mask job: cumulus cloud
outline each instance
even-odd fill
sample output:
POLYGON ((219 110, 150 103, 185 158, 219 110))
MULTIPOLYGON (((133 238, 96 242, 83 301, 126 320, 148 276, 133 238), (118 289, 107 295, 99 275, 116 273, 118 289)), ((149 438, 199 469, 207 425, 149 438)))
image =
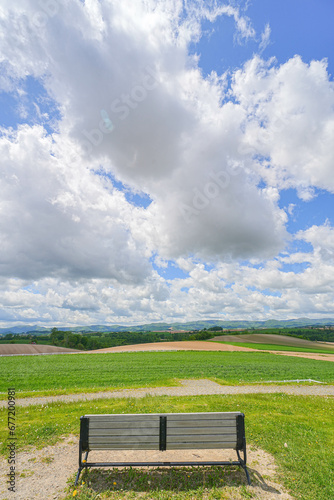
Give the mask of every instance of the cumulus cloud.
POLYGON ((0 271, 3 276, 33 279, 56 275, 68 279, 106 277, 122 282, 143 280, 150 272, 150 267, 146 260, 142 246, 132 238, 126 220, 135 218, 140 209, 134 209, 125 199, 122 193, 114 191, 112 185, 104 185, 100 178, 81 166, 71 154, 71 149, 65 149, 66 144, 53 141, 41 127, 21 126, 18 131, 5 134, 0 139, 0 152, 3 166, 1 180, 1 200, 0 204, 2 245, 0 271), (72 158, 71 164, 66 154, 72 158))
MULTIPOLYGON (((203 79, 199 70, 187 55, 188 37, 184 30, 187 23, 181 20, 181 3, 160 2, 155 10, 147 3, 112 2, 83 4, 75 1, 70 3, 58 2, 43 29, 33 31, 36 15, 28 16, 29 2, 21 2, 10 10, 13 18, 5 48, 7 56, 18 51, 16 74, 25 71, 37 76, 43 74, 44 84, 61 109, 63 118, 59 125, 60 133, 69 136, 79 144, 90 161, 100 162, 121 180, 136 189, 143 189, 155 200, 149 211, 149 223, 159 228, 150 243, 168 257, 195 252, 203 256, 247 257, 255 254, 272 255, 284 244, 284 217, 267 193, 258 189, 245 168, 242 175, 231 177, 226 187, 211 177, 218 178, 231 162, 240 163, 240 128, 245 117, 243 106, 228 103, 220 105, 225 85, 224 79, 215 78, 203 79), (204 186, 206 200, 196 203, 196 193, 204 186), (188 206, 194 216, 190 222, 181 209, 188 206), (32 52, 27 64, 23 60, 23 50, 32 52), (217 196, 209 194, 212 183, 217 196)), ((233 16, 239 31, 246 37, 252 36, 252 30, 235 8, 223 6, 211 14, 233 16)), ((197 10, 197 16, 209 16, 201 4, 197 10)), ((126 239, 125 235, 116 233, 114 239, 126 239)), ((96 256, 88 251, 88 259, 96 256)))
POLYGON ((260 174, 269 184, 281 187, 296 187, 303 200, 312 197, 310 190, 313 186, 334 192, 332 146, 334 139, 334 86, 328 75, 326 61, 313 61, 308 64, 303 62, 300 56, 296 56, 278 67, 271 61, 267 62, 255 57, 245 64, 244 68, 234 74, 233 93, 247 113, 245 124, 245 149, 264 159, 256 165, 260 174))

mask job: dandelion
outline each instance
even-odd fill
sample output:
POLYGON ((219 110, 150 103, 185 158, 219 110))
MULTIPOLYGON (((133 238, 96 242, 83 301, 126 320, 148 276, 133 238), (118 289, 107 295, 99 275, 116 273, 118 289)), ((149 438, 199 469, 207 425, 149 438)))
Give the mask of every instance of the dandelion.
POLYGON ((82 484, 83 485, 86 483, 83 481, 82 484))
POLYGON ((114 482, 113 481, 113 485, 116 485, 118 483, 114 482))
POLYGON ((82 462, 85 463, 88 461, 85 459, 83 459, 82 462))
POLYGON ((77 494, 77 490, 74 490, 73 492, 73 496, 74 498, 77 494))

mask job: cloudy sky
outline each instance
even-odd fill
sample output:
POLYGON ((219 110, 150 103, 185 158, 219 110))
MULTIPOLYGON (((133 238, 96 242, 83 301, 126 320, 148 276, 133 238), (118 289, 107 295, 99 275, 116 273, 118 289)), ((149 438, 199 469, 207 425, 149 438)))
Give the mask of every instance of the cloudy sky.
POLYGON ((334 55, 333 0, 229 1, 215 0, 2 0, 0 8, 0 326, 35 324, 46 326, 98 324, 137 324, 161 321, 186 321, 200 319, 288 319, 298 317, 321 318, 334 317, 334 55))

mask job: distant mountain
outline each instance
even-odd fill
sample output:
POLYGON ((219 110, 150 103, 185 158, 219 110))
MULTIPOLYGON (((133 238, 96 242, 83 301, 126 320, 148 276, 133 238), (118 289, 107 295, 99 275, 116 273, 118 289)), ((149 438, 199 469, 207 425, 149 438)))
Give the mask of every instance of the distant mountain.
MULTIPOLYGON (((175 330, 183 330, 187 331, 207 329, 214 326, 218 326, 225 329, 235 329, 242 328, 246 329, 271 328, 287 328, 313 326, 327 326, 334 325, 334 318, 321 319, 297 318, 299 319, 285 320, 249 321, 239 320, 232 321, 210 320, 196 321, 183 323, 179 322, 171 323, 155 323, 132 326, 118 325, 94 325, 74 327, 67 326, 61 327, 57 327, 58 330, 70 331, 78 333, 85 332, 123 332, 121 331, 145 332, 149 331, 156 332, 167 330, 171 328, 175 330)), ((4 335, 8 333, 17 334, 26 333, 43 334, 47 334, 51 332, 51 328, 27 325, 25 326, 18 326, 7 328, 0 328, 0 335, 4 335)))
POLYGON ((9 333, 16 334, 26 333, 31 331, 43 333, 47 333, 51 331, 51 329, 43 327, 40 327, 36 325, 34 326, 28 325, 24 325, 26 326, 19 326, 3 328, 0 328, 0 335, 9 333))

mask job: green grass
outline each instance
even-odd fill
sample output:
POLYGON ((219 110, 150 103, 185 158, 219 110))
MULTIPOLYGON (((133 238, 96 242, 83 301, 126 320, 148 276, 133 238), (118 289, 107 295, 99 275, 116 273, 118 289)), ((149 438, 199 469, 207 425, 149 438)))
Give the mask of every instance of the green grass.
POLYGON ((312 379, 332 384, 334 380, 333 364, 328 361, 318 361, 309 359, 280 356, 268 353, 250 352, 181 352, 148 352, 105 354, 75 354, 51 356, 11 356, 2 358, 0 390, 5 400, 7 387, 15 387, 18 396, 83 392, 121 388, 177 385, 177 379, 208 378, 223 384, 251 383, 272 380, 312 379))
POLYGON ((291 345, 285 345, 267 344, 251 342, 243 342, 245 343, 239 342, 235 343, 219 341, 215 341, 218 343, 227 344, 235 346, 245 347, 254 349, 259 350, 269 350, 282 351, 299 352, 323 354, 334 354, 334 349, 312 348, 298 347, 291 345))
POLYGON ((148 470, 136 470, 131 468, 115 471, 108 471, 94 470, 84 476, 84 485, 79 486, 77 490, 70 489, 67 499, 73 499, 73 492, 77 491, 79 500, 112 499, 129 499, 164 500, 177 499, 181 500, 208 499, 242 500, 248 498, 254 498, 250 487, 245 486, 243 476, 244 472, 236 468, 232 469, 215 467, 195 468, 178 467, 170 469, 159 468, 148 470))
MULTIPOLYGON (((175 397, 147 397, 140 399, 124 399, 85 401, 78 403, 55 403, 44 406, 31 406, 18 410, 17 421, 18 453, 32 445, 40 447, 56 443, 63 436, 79 433, 79 417, 86 413, 123 413, 230 411, 239 410, 246 414, 246 435, 249 448, 260 448, 272 454, 276 460, 280 482, 291 491, 294 498, 309 500, 327 500, 334 497, 334 481, 331 472, 334 467, 334 460, 332 451, 334 447, 334 399, 329 397, 301 396, 290 396, 282 394, 175 397)), ((98 492, 99 498, 122 499, 178 499, 251 498, 251 488, 247 487, 244 473, 235 469, 224 470, 219 476, 223 481, 217 481, 218 475, 216 468, 210 469, 171 470, 163 473, 156 471, 131 471, 130 476, 118 471, 113 472, 93 470, 83 477, 87 485, 79 486, 77 498, 84 499, 95 499, 98 492), (235 491, 240 496, 233 496, 235 491)), ((1 452, 5 458, 7 454, 6 441, 9 433, 6 427, 7 413, 4 408, 0 413, 2 424, 0 438, 2 445, 1 452)), ((256 474, 251 470, 253 483, 257 482, 256 474)), ((71 486, 67 499, 72 498, 73 486, 71 486)))

